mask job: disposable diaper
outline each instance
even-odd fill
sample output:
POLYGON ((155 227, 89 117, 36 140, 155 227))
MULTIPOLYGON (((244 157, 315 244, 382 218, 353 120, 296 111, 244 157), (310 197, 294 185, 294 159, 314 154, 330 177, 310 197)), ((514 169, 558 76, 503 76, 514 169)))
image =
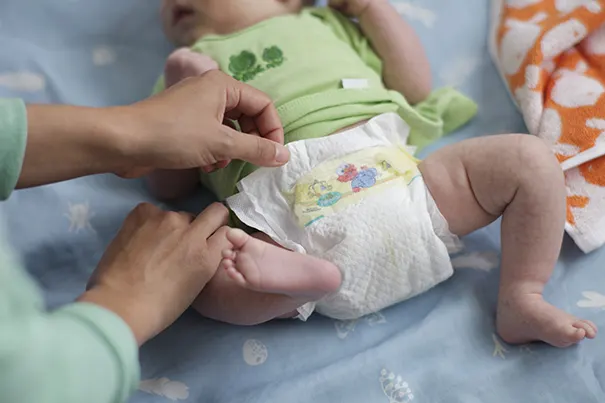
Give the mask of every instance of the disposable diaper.
POLYGON ((299 253, 306 253, 332 262, 342 271, 343 281, 338 292, 299 308, 299 317, 304 320, 315 310, 326 316, 342 320, 354 319, 372 313, 421 293, 450 277, 453 271, 448 252, 457 246, 458 239, 447 230, 447 224, 435 206, 414 159, 405 145, 410 128, 397 114, 383 114, 360 126, 327 137, 300 141, 288 144, 292 159, 284 167, 258 170, 238 183, 239 193, 226 200, 229 206, 243 223, 266 234, 283 247, 299 253))

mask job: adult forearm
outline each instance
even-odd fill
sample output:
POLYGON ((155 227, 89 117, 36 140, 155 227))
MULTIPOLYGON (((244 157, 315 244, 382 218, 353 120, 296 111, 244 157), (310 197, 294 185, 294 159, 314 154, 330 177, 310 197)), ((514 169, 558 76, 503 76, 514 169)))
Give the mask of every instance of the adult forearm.
POLYGON ((115 314, 90 304, 72 304, 52 314, 32 311, 9 313, 8 317, 0 315, 0 339, 3 347, 0 351, 0 403, 112 403, 125 402, 138 385, 139 379, 138 349, 130 330, 115 314))
POLYGON ((412 27, 405 22, 390 3, 386 1, 371 1, 359 16, 360 26, 383 62, 383 80, 388 88, 401 92, 412 105, 423 100, 431 93, 431 80, 430 65, 420 42, 412 27))
POLYGON ((22 188, 56 182, 92 174, 118 171, 124 163, 130 123, 121 107, 109 108, 93 108, 69 106, 43 105, 27 105, 28 130, 26 148, 23 164, 16 188, 22 188))

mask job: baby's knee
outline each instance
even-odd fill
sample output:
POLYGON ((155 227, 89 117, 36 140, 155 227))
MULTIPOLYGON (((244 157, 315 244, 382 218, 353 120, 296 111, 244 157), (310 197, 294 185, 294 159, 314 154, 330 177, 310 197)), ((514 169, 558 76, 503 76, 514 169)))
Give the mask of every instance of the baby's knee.
POLYGON ((558 161, 548 144, 538 137, 533 135, 515 134, 511 134, 510 149, 514 156, 512 165, 517 170, 536 175, 562 176, 562 171, 558 161))

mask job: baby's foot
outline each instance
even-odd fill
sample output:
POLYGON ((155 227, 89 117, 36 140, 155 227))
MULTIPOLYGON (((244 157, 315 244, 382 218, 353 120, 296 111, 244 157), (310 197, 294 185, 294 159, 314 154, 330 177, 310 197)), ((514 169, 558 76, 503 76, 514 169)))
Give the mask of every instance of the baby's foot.
POLYGON ((497 332, 503 340, 512 344, 518 344, 536 341, 542 341, 557 347, 567 347, 577 343, 586 338, 593 339, 597 333, 597 327, 590 321, 579 319, 547 303, 540 294, 520 294, 512 296, 501 295, 498 302, 497 325, 497 332))
POLYGON ((211 70, 216 70, 220 67, 213 59, 206 55, 192 51, 187 48, 180 48, 172 53, 168 58, 165 67, 165 83, 167 88, 186 78, 201 75, 211 70))
POLYGON ((261 292, 284 294, 289 296, 311 300, 317 300, 328 294, 336 291, 341 284, 341 275, 339 269, 331 263, 311 256, 293 252, 254 238, 239 229, 231 229, 227 234, 227 238, 233 245, 235 249, 223 251, 223 258, 221 265, 227 272, 229 276, 243 287, 261 292))

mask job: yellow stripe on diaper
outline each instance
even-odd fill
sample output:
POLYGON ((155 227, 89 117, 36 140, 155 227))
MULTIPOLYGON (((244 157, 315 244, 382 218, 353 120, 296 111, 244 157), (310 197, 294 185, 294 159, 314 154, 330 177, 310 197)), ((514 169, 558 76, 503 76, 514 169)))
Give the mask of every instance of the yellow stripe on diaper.
POLYGON ((299 224, 304 227, 309 226, 327 216, 338 212, 351 205, 359 202, 369 195, 378 193, 384 190, 386 186, 406 186, 420 175, 417 167, 419 160, 415 159, 404 147, 376 147, 366 149, 335 159, 323 162, 299 180, 289 198, 292 202, 292 208, 299 224))

